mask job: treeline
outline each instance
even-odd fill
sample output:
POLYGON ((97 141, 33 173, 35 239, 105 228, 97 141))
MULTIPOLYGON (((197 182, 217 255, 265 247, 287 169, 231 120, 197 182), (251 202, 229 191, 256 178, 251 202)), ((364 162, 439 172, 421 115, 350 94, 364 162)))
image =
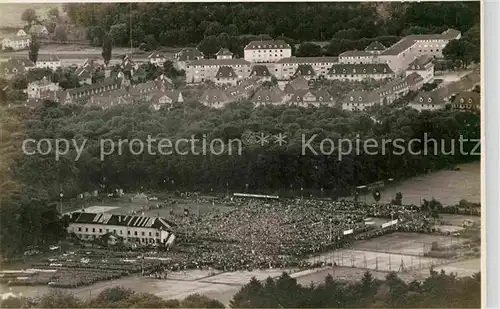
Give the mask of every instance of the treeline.
MULTIPOLYGON (((275 279, 269 278, 263 282, 258 281, 255 277, 234 296, 230 303, 230 308, 479 308, 481 304, 481 287, 480 274, 477 273, 470 277, 458 277, 454 274, 446 274, 443 270, 439 273, 431 270, 429 277, 422 281, 414 281, 407 283, 400 279, 395 272, 389 273, 383 280, 375 279, 367 270, 361 280, 351 283, 335 280, 329 274, 322 283, 306 287, 298 284, 297 279, 291 277, 286 273, 275 279)), ((36 303, 26 298, 10 298, 2 301, 1 308, 224 308, 223 304, 219 301, 195 294, 189 296, 183 300, 166 300, 149 293, 135 293, 131 290, 118 287, 103 290, 97 297, 84 302, 67 292, 58 290, 54 290, 44 296, 36 303)))
POLYGON ((65 10, 73 22, 88 29, 88 39, 95 45, 101 45, 105 34, 110 34, 116 46, 130 46, 130 29, 134 47, 143 43, 147 45, 176 46, 196 45, 207 37, 225 34, 231 37, 266 34, 273 38, 284 36, 298 43, 309 41, 328 41, 332 39, 340 39, 356 40, 387 36, 403 36, 409 34, 434 33, 449 27, 465 32, 475 24, 480 24, 480 5, 476 2, 454 2, 450 3, 290 3, 155 3, 113 4, 109 3, 65 4, 65 10))
POLYGON ((23 155, 17 158, 12 169, 16 179, 23 184, 37 189, 48 199, 58 199, 61 189, 69 199, 83 192, 110 190, 117 188, 132 191, 141 188, 153 190, 163 189, 225 192, 228 188, 233 191, 249 190, 259 192, 303 188, 350 194, 352 187, 390 178, 402 179, 452 166, 462 162, 478 160, 479 156, 470 154, 476 143, 465 142, 461 151, 458 142, 460 135, 465 139, 480 138, 480 116, 469 113, 456 113, 447 110, 421 113, 408 108, 394 110, 388 107, 382 107, 372 115, 362 112, 353 114, 334 107, 308 108, 273 106, 255 108, 249 103, 228 104, 224 109, 210 109, 194 102, 188 102, 169 111, 165 109, 155 112, 146 104, 119 106, 104 110, 74 106, 64 106, 47 101, 33 111, 22 114, 25 136, 37 140, 45 138, 54 142, 58 138, 75 139, 79 146, 86 139, 84 150, 77 161, 74 146, 69 153, 56 162, 53 152, 48 155, 23 155), (118 153, 118 147, 101 161, 101 140, 110 139, 114 141, 140 139, 145 146, 141 155, 131 154, 129 143, 122 143, 122 154, 118 153), (183 143, 179 150, 188 154, 161 155, 158 148, 158 140, 165 137, 174 143, 180 138, 193 138, 200 140, 192 148, 191 143, 183 143), (214 146, 219 154, 210 152, 210 141, 219 139, 226 143, 223 150, 214 146), (254 142, 260 133, 269 135, 268 143, 262 147, 254 142), (286 142, 279 146, 271 136, 281 133, 286 136, 286 142), (378 146, 365 150, 363 142, 373 138, 378 146), (202 139, 207 141, 205 154, 194 154, 203 149, 202 139), (399 149, 392 141, 401 139, 404 150, 399 149), (409 144, 410 139, 418 139, 423 142, 409 144), (147 145, 148 136, 157 141, 147 145), (382 147, 382 140, 389 141, 382 147), (349 142, 353 148, 349 153, 349 142), (346 140, 340 145, 341 138, 346 140), (423 155, 414 155, 420 151, 423 155))

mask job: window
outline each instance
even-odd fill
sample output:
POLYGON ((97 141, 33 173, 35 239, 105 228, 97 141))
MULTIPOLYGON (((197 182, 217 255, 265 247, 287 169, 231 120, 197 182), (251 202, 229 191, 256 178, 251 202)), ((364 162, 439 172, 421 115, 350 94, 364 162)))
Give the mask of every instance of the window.
POLYGON ((153 233, 149 232, 149 236, 152 236, 152 234, 153 233))
POLYGON ((323 97, 319 97, 319 101, 323 101, 323 97))
POLYGON ((259 97, 256 99, 261 100, 261 96, 257 96, 259 97))
POLYGON ((122 235, 123 234, 123 230, 120 230, 120 234, 122 235))
POLYGON ((354 99, 351 95, 350 100, 350 101, 354 101, 354 99))
POLYGON ((85 232, 88 232, 88 228, 85 228, 85 232))
POLYGON ((424 101, 423 97, 420 97, 419 100, 419 102, 423 102, 424 101))
POLYGON ((78 227, 78 231, 81 231, 83 229, 80 227, 78 227))
POLYGON ((271 98, 268 96, 266 96, 266 100, 269 100, 271 98))
POLYGON ((431 103, 432 102, 432 98, 428 98, 428 102, 431 103))
POLYGON ((214 100, 217 100, 217 96, 214 96, 214 100))
POLYGON ((362 101, 362 97, 360 97, 362 96, 358 97, 358 101, 362 101))
POLYGON ((93 227, 92 232, 95 232, 95 228, 94 229, 93 227))
POLYGON ((131 234, 130 231, 127 231, 127 235, 130 235, 131 234))
POLYGON ((134 231, 134 235, 137 236, 138 235, 137 231, 134 231))
POLYGON ((155 233, 156 237, 159 237, 159 233, 157 232, 155 233))
POLYGON ((465 99, 464 101, 464 98, 461 98, 460 101, 460 103, 464 103, 465 99))
POLYGON ((473 102, 472 98, 469 98, 468 101, 468 103, 472 103, 473 102))

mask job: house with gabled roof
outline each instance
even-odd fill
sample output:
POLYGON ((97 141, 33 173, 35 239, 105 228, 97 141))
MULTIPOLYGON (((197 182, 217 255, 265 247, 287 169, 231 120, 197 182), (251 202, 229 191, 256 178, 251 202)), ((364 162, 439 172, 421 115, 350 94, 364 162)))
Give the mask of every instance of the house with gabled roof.
POLYGON ((321 105, 326 105, 330 106, 335 104, 333 96, 329 92, 325 90, 313 89, 309 89, 305 90, 299 90, 289 96, 289 100, 286 102, 291 106, 299 106, 304 107, 313 106, 318 107, 321 105))
POLYGON ((167 59, 166 58, 163 54, 156 51, 154 52, 153 52, 148 56, 149 62, 150 63, 157 66, 162 67, 167 59))
POLYGON ((409 105, 411 107, 419 111, 430 110, 437 110, 445 108, 447 102, 445 97, 438 91, 434 90, 435 91, 419 92, 414 99, 409 105))
POLYGON ((407 76, 413 73, 417 73, 424 79, 424 83, 432 83, 434 79, 434 70, 433 57, 427 55, 418 56, 414 61, 409 64, 407 69, 405 73, 407 76))
POLYGON ((6 37, 1 41, 2 45, 2 50, 4 50, 10 48, 14 50, 19 50, 28 49, 31 41, 31 37, 26 35, 22 36, 19 36, 15 35, 17 36, 12 36, 6 37))
POLYGON ((234 70, 231 66, 220 66, 216 74, 214 81, 216 85, 236 85, 238 81, 238 76, 234 70))
POLYGON ((203 53, 196 48, 185 48, 180 51, 181 52, 176 53, 174 57, 175 57, 174 66, 177 70, 186 70, 186 66, 188 62, 195 60, 200 60, 204 58, 205 57, 203 53))
POLYGON ((383 98, 376 93, 372 91, 350 91, 341 101, 342 109, 352 111, 363 111, 370 107, 374 106, 374 105, 383 103, 383 98))
POLYGON ((451 103, 451 109, 458 111, 463 111, 480 112, 481 100, 480 93, 473 91, 462 91, 457 94, 454 98, 451 103))
POLYGON ((237 81, 248 77, 251 71, 250 62, 243 59, 202 59, 200 60, 194 60, 187 63, 186 68, 186 81, 188 84, 193 83, 201 83, 207 81, 212 81, 221 84, 223 79, 227 81, 229 79, 232 83, 235 75, 237 81), (223 67, 231 67, 231 70, 223 67), (231 77, 228 73, 234 74, 231 77), (218 77, 222 80, 217 81, 218 77))
POLYGON ((217 88, 209 88, 211 89, 206 89, 202 94, 199 99, 199 102, 204 105, 213 108, 221 108, 225 105, 231 102, 230 98, 223 89, 217 88))
POLYGON ((311 64, 300 64, 294 74, 295 77, 300 76, 304 77, 307 80, 315 79, 316 75, 316 74, 311 64))
POLYGON ((179 91, 166 91, 162 92, 159 92, 155 93, 151 100, 151 108, 157 111, 161 108, 164 107, 168 109, 169 110, 176 104, 182 103, 184 102, 184 98, 181 92, 179 91))
POLYGON ((46 77, 43 77, 42 80, 34 81, 29 83, 26 90, 25 91, 27 94, 29 99, 31 99, 35 98, 42 99, 48 97, 48 93, 52 91, 58 91, 61 89, 58 83, 55 83, 50 80, 46 77))
POLYGON ((302 76, 296 77, 298 78, 293 79, 285 85, 284 91, 287 95, 291 95, 297 91, 300 90, 308 90, 309 88, 309 81, 302 76))
POLYGON ((67 229, 69 234, 75 236, 84 241, 91 241, 99 238, 105 235, 113 235, 120 238, 125 244, 144 245, 171 246, 175 240, 174 230, 177 225, 161 217, 149 217, 128 215, 101 213, 74 212, 69 215, 69 225, 67 229))
POLYGON ((379 54, 385 50, 386 48, 383 44, 378 41, 373 41, 366 47, 364 51, 374 54, 379 54))
POLYGON ((228 49, 226 48, 222 48, 215 54, 217 59, 232 59, 234 54, 228 49))
POLYGON ((314 70, 317 78, 326 76, 330 67, 334 64, 338 64, 338 57, 293 57, 281 59, 273 66, 274 74, 278 80, 288 80, 292 78, 300 65, 310 65, 314 70))
POLYGON ((41 37, 47 37, 49 34, 49 32, 47 28, 43 25, 37 24, 35 24, 31 26, 29 30, 29 34, 34 36, 41 37))
POLYGON ((265 88, 263 87, 259 89, 255 93, 250 100, 254 105, 256 107, 267 105, 276 105, 285 104, 287 99, 287 94, 278 88, 280 87, 265 88))
POLYGON ((57 55, 45 54, 39 54, 37 60, 35 64, 36 68, 45 68, 50 69, 54 71, 61 67, 61 61, 57 55))
POLYGON ((20 58, 22 59, 15 59, 11 58, 6 61, 2 62, 0 62, 0 76, 2 76, 6 78, 11 78, 19 74, 22 74, 26 72, 31 69, 35 68, 35 64, 28 59, 20 58))
POLYGON ((265 81, 271 81, 271 80, 273 76, 266 65, 253 65, 250 75, 252 77, 258 77, 260 80, 265 81))

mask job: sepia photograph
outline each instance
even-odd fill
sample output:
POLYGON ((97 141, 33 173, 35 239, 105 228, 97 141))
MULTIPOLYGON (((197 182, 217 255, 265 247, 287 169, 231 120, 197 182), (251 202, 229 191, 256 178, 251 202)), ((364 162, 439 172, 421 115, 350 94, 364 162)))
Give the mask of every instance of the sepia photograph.
POLYGON ((282 2, 142 2, 0 3, 0 308, 479 308, 484 305, 482 285, 484 278, 484 200, 482 196, 483 102, 481 1, 407 2, 282 2))

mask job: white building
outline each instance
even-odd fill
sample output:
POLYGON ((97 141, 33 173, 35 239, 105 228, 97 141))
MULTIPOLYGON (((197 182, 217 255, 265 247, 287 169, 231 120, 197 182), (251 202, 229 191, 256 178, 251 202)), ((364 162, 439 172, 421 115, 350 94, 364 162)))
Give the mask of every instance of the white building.
POLYGON ((430 110, 437 110, 445 108, 446 102, 444 98, 440 95, 438 91, 433 91, 429 92, 422 92, 418 93, 414 100, 408 105, 411 107, 419 111, 430 110))
POLYGON ((167 59, 166 58, 163 54, 157 52, 153 52, 148 56, 149 60, 150 63, 155 65, 158 66, 163 67, 163 65, 167 59))
POLYGON ((18 36, 27 36, 27 33, 22 29, 21 29, 15 34, 18 36))
POLYGON ((280 60, 274 64, 268 64, 269 69, 272 74, 275 75, 278 80, 290 80, 296 73, 299 66, 304 65, 311 65, 317 78, 321 76, 326 77, 331 66, 338 63, 338 57, 292 57, 290 58, 285 58, 280 60))
POLYGON ((339 63, 350 64, 368 64, 375 63, 376 61, 376 54, 367 51, 353 50, 351 51, 347 51, 340 54, 339 53, 338 61, 339 63))
POLYGON ((276 62, 284 58, 288 58, 292 56, 291 50, 291 46, 283 40, 272 40, 270 41, 253 41, 246 45, 244 49, 244 59, 250 62, 255 63, 269 63, 276 62))
POLYGON ((38 56, 35 66, 37 67, 35 68, 46 68, 50 69, 54 71, 61 67, 61 60, 55 55, 49 55, 43 54, 38 56))
POLYGON ((29 83, 26 92, 28 96, 28 98, 32 99, 36 98, 38 99, 43 98, 46 93, 48 97, 48 92, 53 91, 58 91, 60 90, 60 86, 58 84, 51 81, 45 77, 42 80, 29 83))
POLYGON ((121 239, 124 243, 140 245, 150 245, 167 246, 172 244, 175 240, 175 236, 172 231, 173 227, 173 223, 169 222, 165 219, 158 217, 148 217, 140 216, 120 215, 101 213, 95 213, 75 212, 70 214, 70 222, 68 228, 68 233, 73 233, 82 240, 93 240, 108 234, 121 239))
POLYGON ((407 77, 413 73, 417 73, 424 79, 424 83, 432 83, 434 79, 434 65, 432 61, 433 57, 424 55, 419 57, 412 62, 408 67, 405 73, 407 77))
POLYGON ((373 64, 336 64, 332 65, 326 79, 338 80, 351 81, 361 81, 367 79, 381 80, 394 77, 394 73, 391 69, 387 64, 379 63, 373 64))
POLYGON ((29 43, 30 45, 31 40, 30 36, 10 36, 12 37, 7 37, 2 40, 2 50, 4 50, 8 48, 12 48, 14 50, 20 50, 29 48, 29 43))
POLYGON ((221 48, 216 54, 217 59, 232 59, 234 54, 228 49, 226 48, 221 48))
MULTIPOLYGON (((251 72, 250 62, 242 59, 223 59, 219 60, 215 59, 203 59, 199 60, 194 60, 187 63, 186 68, 186 83, 199 83, 207 81, 217 81, 217 74, 222 72, 219 71, 221 67, 230 67, 234 72, 230 79, 233 80, 240 80, 249 76, 251 72)), ((225 75, 218 77, 222 80, 226 80, 228 79, 225 75)))

